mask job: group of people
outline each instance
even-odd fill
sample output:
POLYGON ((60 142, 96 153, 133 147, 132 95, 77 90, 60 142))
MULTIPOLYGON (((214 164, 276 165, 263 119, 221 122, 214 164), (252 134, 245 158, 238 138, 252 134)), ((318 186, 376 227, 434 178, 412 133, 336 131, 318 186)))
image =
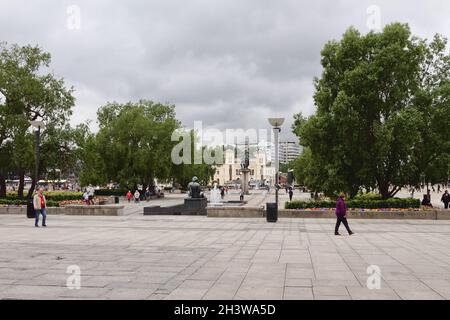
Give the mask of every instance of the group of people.
POLYGON ((83 199, 87 206, 88 205, 94 205, 94 200, 95 190, 90 184, 85 190, 83 194, 83 199))
MULTIPOLYGON (((441 202, 444 204, 444 208, 447 209, 449 209, 450 199, 450 195, 448 191, 446 189, 441 198, 441 202)), ((433 207, 431 200, 431 196, 429 191, 428 193, 424 195, 422 200, 421 205, 427 207, 433 207)))
MULTIPOLYGON (((126 195, 127 200, 129 203, 134 199, 135 204, 140 202, 140 198, 141 194, 140 194, 139 190, 136 189, 134 193, 134 194, 129 190, 126 195)), ((148 191, 149 190, 145 191, 148 192, 148 191)))
POLYGON ((160 195, 161 191, 160 187, 155 187, 154 191, 153 192, 148 188, 147 187, 146 191, 142 194, 137 188, 133 194, 130 189, 126 194, 126 198, 128 202, 135 201, 133 202, 138 203, 142 200, 144 200, 149 201, 151 196, 154 195, 160 195))

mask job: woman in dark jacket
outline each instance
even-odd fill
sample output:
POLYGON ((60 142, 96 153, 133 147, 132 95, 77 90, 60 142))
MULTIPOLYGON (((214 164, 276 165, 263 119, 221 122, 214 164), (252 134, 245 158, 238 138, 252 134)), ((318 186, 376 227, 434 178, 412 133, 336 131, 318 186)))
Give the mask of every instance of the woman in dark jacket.
POLYGON ((441 200, 444 204, 445 209, 448 209, 449 207, 450 199, 450 195, 447 190, 446 190, 443 195, 441 199, 441 200))
POLYGON ((349 234, 350 235, 354 234, 350 229, 346 218, 347 214, 347 210, 345 202, 345 196, 342 192, 337 200, 336 207, 336 212, 337 220, 335 228, 335 234, 336 236, 340 235, 339 233, 339 229, 341 222, 343 223, 349 234))

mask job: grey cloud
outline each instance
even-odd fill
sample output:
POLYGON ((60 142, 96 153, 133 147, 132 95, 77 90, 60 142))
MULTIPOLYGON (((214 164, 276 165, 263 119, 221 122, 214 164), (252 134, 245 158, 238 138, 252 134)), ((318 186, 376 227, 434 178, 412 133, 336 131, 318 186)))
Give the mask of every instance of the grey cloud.
POLYGON ((239 1, 221 0, 101 1, 1 0, 0 5, 0 39, 19 44, 39 44, 53 56, 52 69, 76 89, 77 104, 73 118, 73 124, 95 118, 96 109, 108 101, 124 102, 144 98, 176 104, 179 119, 188 127, 196 120, 202 120, 206 126, 218 128, 268 128, 266 118, 270 116, 283 116, 288 119, 283 134, 289 136, 293 113, 300 112, 310 114, 314 111, 313 100, 313 77, 321 75, 320 50, 327 41, 338 38, 351 24, 366 33, 367 9, 373 3, 381 8, 381 22, 385 24, 395 21, 408 22, 415 34, 430 38, 436 31, 445 35, 450 28, 449 2, 437 0, 426 1, 350 0, 331 1, 259 0, 239 1), (66 29, 67 17, 66 9, 69 5, 77 5, 81 10, 81 30, 66 29))

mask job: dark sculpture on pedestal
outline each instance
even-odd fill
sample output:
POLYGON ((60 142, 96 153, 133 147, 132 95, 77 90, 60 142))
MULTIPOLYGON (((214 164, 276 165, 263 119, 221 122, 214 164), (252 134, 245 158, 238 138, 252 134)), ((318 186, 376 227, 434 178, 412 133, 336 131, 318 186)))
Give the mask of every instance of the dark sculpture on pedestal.
POLYGON ((184 199, 184 204, 177 205, 164 207, 156 206, 150 206, 144 208, 144 215, 206 215, 207 199, 201 191, 201 187, 199 183, 197 177, 193 177, 192 182, 189 183, 188 186, 189 197, 184 199))
POLYGON ((201 192, 201 187, 199 183, 198 184, 198 179, 195 175, 192 179, 192 183, 191 181, 188 185, 189 196, 192 200, 193 199, 203 198, 204 196, 201 192))

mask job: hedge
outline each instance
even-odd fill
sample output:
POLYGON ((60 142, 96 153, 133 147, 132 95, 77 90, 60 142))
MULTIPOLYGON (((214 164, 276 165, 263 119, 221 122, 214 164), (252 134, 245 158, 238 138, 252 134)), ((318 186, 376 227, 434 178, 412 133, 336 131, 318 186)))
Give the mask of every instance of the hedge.
MULTIPOLYGON (((51 201, 55 202, 71 200, 82 200, 83 198, 83 193, 79 192, 59 191, 51 191, 49 192, 44 192, 47 201, 51 201)), ((8 193, 6 199, 9 200, 20 200, 22 199, 18 199, 17 193, 8 193)))
POLYGON ((128 190, 122 189, 96 189, 95 191, 95 195, 98 196, 124 196, 127 194, 128 190))
POLYGON ((359 193, 359 194, 355 196, 354 200, 382 200, 382 196, 380 194, 374 193, 359 193))
MULTIPOLYGON (((22 200, 14 199, 16 200, 4 199, 0 199, 0 205, 5 205, 22 206, 26 206, 27 204, 27 200, 22 200)), ((59 202, 51 200, 47 200, 47 207, 59 207, 59 202)))
MULTIPOLYGON (((347 208, 362 209, 388 209, 393 208, 397 209, 420 208, 421 204, 420 199, 414 199, 406 198, 408 199, 391 198, 393 199, 381 200, 357 200, 357 199, 346 201, 347 208)), ((303 209, 326 208, 336 208, 336 201, 294 201, 292 202, 286 202, 285 207, 287 209, 303 209)))

